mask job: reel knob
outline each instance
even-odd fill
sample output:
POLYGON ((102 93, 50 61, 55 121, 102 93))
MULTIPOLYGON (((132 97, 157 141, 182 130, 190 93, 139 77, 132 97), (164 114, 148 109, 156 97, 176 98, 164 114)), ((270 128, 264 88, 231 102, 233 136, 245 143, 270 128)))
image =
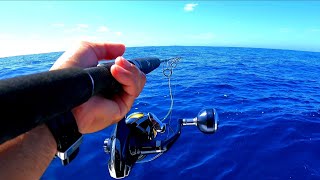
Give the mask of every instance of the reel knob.
POLYGON ((197 126, 201 132, 206 133, 214 133, 217 131, 218 125, 218 119, 219 121, 218 115, 215 109, 206 109, 201 111, 200 111, 197 116, 197 126))
POLYGON ((218 128, 218 123, 219 119, 218 114, 215 109, 203 109, 205 110, 201 110, 195 118, 191 119, 182 119, 182 125, 196 125, 202 133, 211 134, 216 132, 218 128))

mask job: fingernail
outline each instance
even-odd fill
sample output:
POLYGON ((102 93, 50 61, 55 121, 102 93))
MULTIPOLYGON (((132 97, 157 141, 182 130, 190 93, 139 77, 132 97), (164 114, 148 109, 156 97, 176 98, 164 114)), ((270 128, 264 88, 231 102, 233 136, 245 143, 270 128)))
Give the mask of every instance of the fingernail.
POLYGON ((118 61, 120 61, 124 58, 122 56, 118 56, 115 60, 118 61))
POLYGON ((128 68, 131 67, 130 61, 129 63, 125 58, 124 59, 121 55, 119 58, 120 64, 118 64, 124 67, 124 68, 128 68))

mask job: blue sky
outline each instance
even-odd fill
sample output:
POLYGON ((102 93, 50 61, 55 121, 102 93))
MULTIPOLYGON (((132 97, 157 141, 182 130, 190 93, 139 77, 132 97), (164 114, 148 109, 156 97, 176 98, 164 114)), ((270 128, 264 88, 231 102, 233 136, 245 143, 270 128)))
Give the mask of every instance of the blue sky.
POLYGON ((214 46, 226 46, 267 48, 320 51, 320 1, 268 1, 264 2, 258 1, 158 1, 95 1, 91 2, 83 1, 18 1, 8 2, 0 1, 0 57, 6 56, 67 50, 72 44, 82 40, 123 42, 127 47, 138 46, 193 45, 214 46))

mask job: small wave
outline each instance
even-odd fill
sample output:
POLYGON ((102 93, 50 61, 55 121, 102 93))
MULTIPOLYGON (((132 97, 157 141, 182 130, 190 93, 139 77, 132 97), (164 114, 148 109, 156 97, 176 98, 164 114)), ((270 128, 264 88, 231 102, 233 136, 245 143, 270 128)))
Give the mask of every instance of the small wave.
POLYGON ((256 99, 253 100, 260 102, 270 102, 283 101, 288 102, 292 101, 297 102, 301 100, 298 98, 288 97, 276 95, 274 96, 271 95, 267 97, 263 97, 256 99))
POLYGON ((235 87, 229 84, 216 84, 218 85, 213 85, 213 88, 218 89, 231 89, 229 90, 235 89, 235 87))

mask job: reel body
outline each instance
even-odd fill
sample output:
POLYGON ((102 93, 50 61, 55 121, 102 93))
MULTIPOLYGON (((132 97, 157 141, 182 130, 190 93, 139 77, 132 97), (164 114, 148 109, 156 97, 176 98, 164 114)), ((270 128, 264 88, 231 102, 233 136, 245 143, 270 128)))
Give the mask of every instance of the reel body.
POLYGON ((112 136, 104 141, 104 149, 107 154, 110 154, 108 165, 110 176, 117 179, 128 176, 134 164, 142 159, 147 155, 151 154, 164 153, 171 147, 181 134, 181 127, 185 125, 194 125, 198 126, 199 130, 204 133, 211 134, 215 133, 218 127, 218 122, 219 120, 218 115, 215 109, 206 109, 199 112, 196 118, 191 118, 179 119, 177 127, 173 135, 166 139, 162 140, 157 140, 156 137, 157 133, 165 133, 167 124, 162 123, 153 113, 144 113, 138 112, 131 114, 126 118, 123 119, 116 125, 112 136))

